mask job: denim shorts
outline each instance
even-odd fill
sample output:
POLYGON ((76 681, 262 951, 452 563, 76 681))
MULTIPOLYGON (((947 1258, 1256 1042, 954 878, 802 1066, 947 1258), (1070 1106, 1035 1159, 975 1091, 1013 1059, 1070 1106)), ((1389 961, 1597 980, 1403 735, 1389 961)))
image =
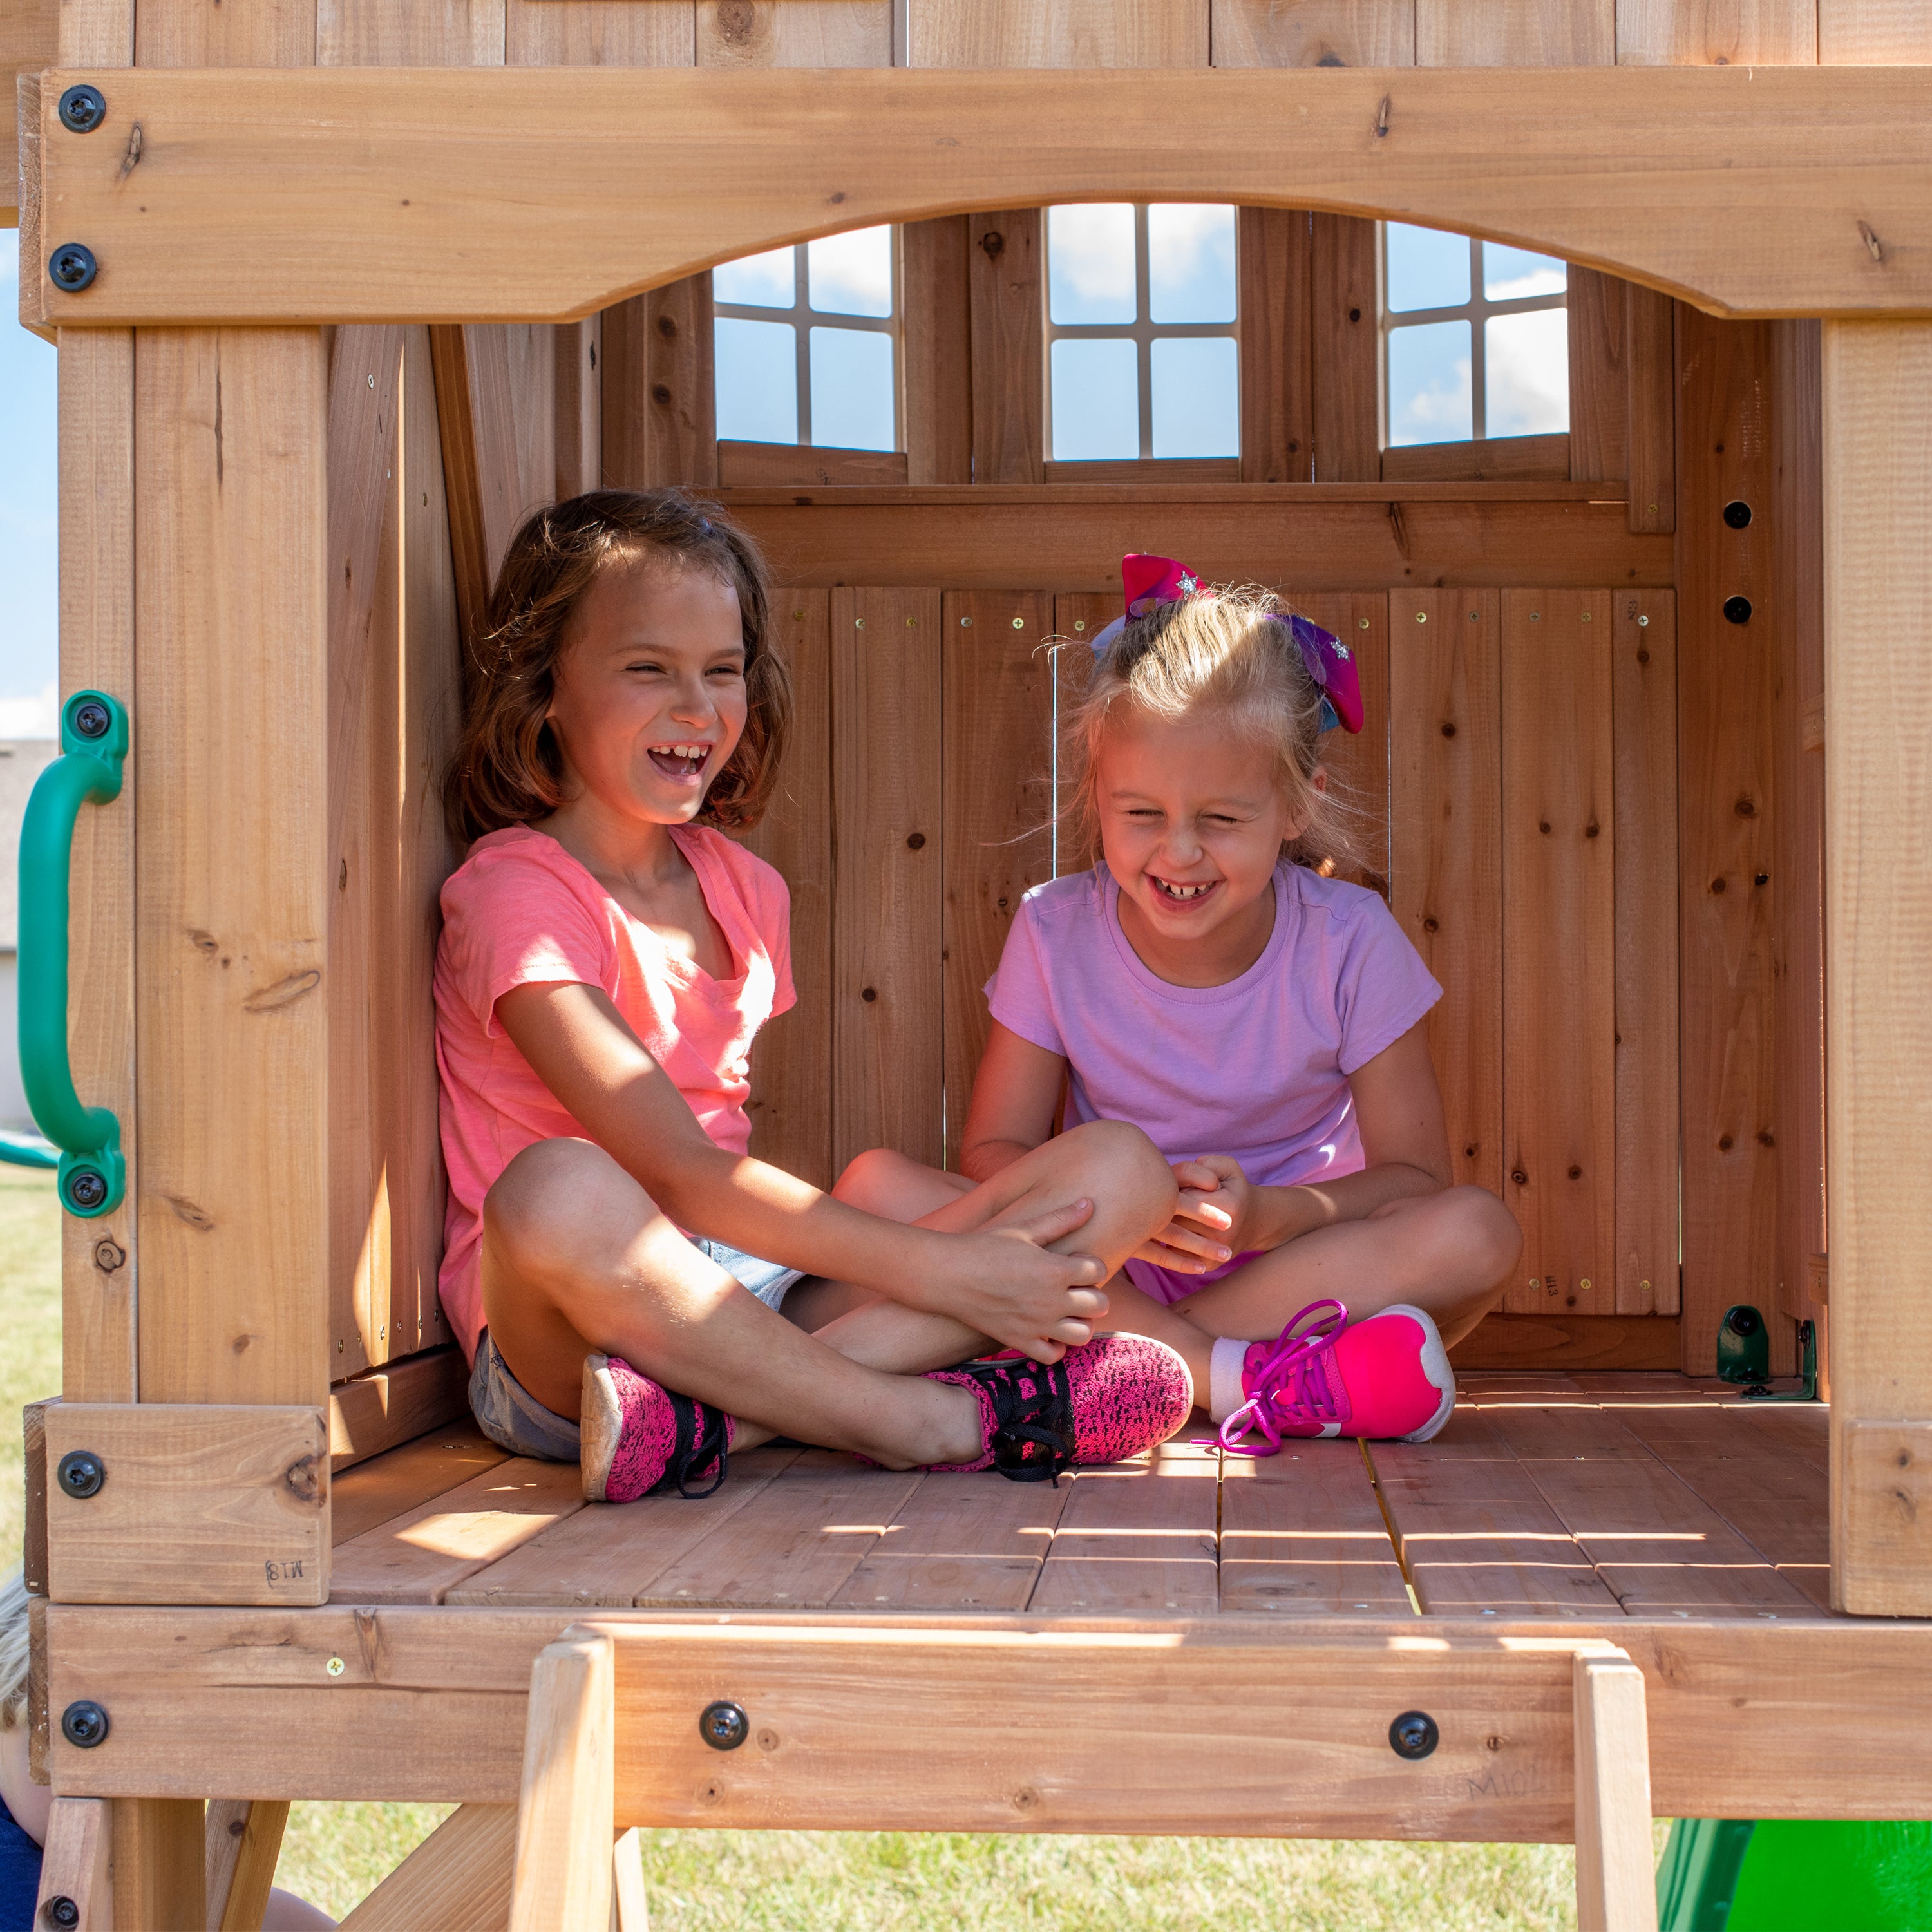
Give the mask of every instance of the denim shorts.
MULTIPOLYGON (((577 1462, 580 1455, 580 1425, 552 1412, 529 1393, 512 1372, 486 1328, 480 1335, 468 1392, 472 1412, 486 1437, 512 1454, 563 1462, 577 1462)), ((802 1276, 802 1271, 745 1254, 721 1242, 698 1239, 693 1244, 775 1311, 779 1308, 789 1288, 802 1276)))

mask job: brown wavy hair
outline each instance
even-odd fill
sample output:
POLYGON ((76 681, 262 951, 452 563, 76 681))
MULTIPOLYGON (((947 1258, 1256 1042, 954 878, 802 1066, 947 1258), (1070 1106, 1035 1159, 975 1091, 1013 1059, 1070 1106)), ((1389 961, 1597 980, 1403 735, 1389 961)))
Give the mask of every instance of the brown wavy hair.
POLYGON ((790 672, 770 627, 766 568, 755 543, 718 507, 676 489, 593 490, 533 512, 510 541, 488 609, 485 628, 471 649, 461 733, 443 788, 449 829, 460 845, 494 830, 544 819, 566 801, 562 750, 546 718, 574 614, 602 572, 658 556, 680 567, 704 568, 736 592, 741 614, 748 705, 746 727, 730 759, 709 789, 698 821, 735 832, 751 828, 762 816, 774 788, 794 711, 790 672))

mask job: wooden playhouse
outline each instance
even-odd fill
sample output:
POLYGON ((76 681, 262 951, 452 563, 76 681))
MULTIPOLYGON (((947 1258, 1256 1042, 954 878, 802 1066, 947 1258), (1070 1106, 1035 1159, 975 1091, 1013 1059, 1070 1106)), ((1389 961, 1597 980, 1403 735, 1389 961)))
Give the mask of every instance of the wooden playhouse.
POLYGON ((288 1799, 305 1796, 458 1800, 464 1808, 354 1915, 358 1928, 596 1927, 639 1923, 620 1830, 665 1824, 1576 1840, 1584 1926, 1649 1922, 1647 1816, 1925 1817, 1932 1606, 1932 4, 1892 0, 6 0, 0 25, 19 87, 22 311, 59 344, 62 678, 74 755, 130 732, 118 798, 81 808, 72 851, 68 1038, 78 1095, 118 1124, 65 1176, 64 1392, 29 1418, 36 1720, 57 1804, 46 1922, 160 1929, 256 1924, 288 1799), (473 1430, 434 1288, 442 1227, 428 976, 448 845, 436 795, 476 611, 518 515, 600 479, 712 488, 770 548, 803 704, 785 802, 758 838, 792 882, 801 1006, 760 1046, 758 1149, 822 1184, 868 1144, 942 1160, 976 1061, 985 978, 1018 893, 1070 860, 1043 832, 1056 676, 1040 644, 1105 620, 1128 548, 1276 586, 1357 646, 1373 722, 1346 755, 1375 822, 1378 884, 1448 992, 1433 1024, 1460 1173, 1501 1193, 1527 1231, 1522 1278, 1458 1354, 1467 1400, 1431 1445, 1316 1444, 1257 1465, 1188 1444, 1044 1489, 759 1450, 710 1500, 585 1508, 572 1469, 507 1460, 473 1430), (1078 200, 1239 206, 1239 458, 1046 460, 1041 208, 1078 200), (1568 434, 1382 448, 1376 217, 1512 242, 1570 261, 1568 434), (720 440, 712 411, 710 266, 817 234, 898 224, 902 434, 890 454, 720 440), (1821 1335, 1828 1405, 1752 1402, 1714 1377, 1719 1324, 1737 1304, 1762 1311, 1776 1376, 1821 1335))

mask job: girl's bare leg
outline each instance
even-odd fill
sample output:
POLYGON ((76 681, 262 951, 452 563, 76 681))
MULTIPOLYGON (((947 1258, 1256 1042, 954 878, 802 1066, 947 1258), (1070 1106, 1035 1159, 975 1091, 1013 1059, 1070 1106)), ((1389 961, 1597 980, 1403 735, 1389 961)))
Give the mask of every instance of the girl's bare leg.
POLYGON ((726 1412, 741 1423, 735 1442, 746 1448, 781 1432, 898 1467, 974 1460, 981 1451, 979 1406, 968 1390, 915 1376, 879 1372, 826 1346, 768 1308, 684 1238, 636 1181, 593 1142, 556 1138, 527 1148, 510 1162, 486 1197, 481 1261, 483 1304, 489 1331, 513 1373, 535 1399, 563 1417, 579 1416, 583 1361, 592 1352, 617 1355, 668 1386, 726 1412))

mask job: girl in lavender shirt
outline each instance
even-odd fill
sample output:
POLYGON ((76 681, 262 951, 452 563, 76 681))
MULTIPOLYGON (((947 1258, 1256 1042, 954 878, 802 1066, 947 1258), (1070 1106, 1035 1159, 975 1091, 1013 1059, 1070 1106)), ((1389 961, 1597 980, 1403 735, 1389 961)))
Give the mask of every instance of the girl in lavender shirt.
POLYGON ((1348 853, 1347 819, 1320 760, 1324 728, 1361 728, 1360 688, 1347 648, 1264 594, 1204 587, 1171 560, 1130 556, 1124 564, 1129 614, 1096 640, 1094 674, 1066 736, 1075 827, 1100 846, 1104 862, 1026 896, 988 992, 993 1023, 966 1120, 961 1176, 940 1175, 883 1153, 847 1182, 880 1212, 926 1213, 943 1192, 982 1182, 1049 1139, 1064 1088, 1067 1124, 1112 1118, 1142 1127, 1172 1164, 1181 1190, 1177 1212, 1107 1285, 1112 1325, 1160 1335, 1184 1349, 1232 1448, 1258 1430, 1266 1454, 1286 1435, 1430 1436, 1454 1406, 1445 1346, 1472 1328, 1498 1297, 1522 1240, 1504 1204, 1479 1187, 1456 1186, 1424 1019, 1442 992, 1378 896, 1329 874, 1348 853))

